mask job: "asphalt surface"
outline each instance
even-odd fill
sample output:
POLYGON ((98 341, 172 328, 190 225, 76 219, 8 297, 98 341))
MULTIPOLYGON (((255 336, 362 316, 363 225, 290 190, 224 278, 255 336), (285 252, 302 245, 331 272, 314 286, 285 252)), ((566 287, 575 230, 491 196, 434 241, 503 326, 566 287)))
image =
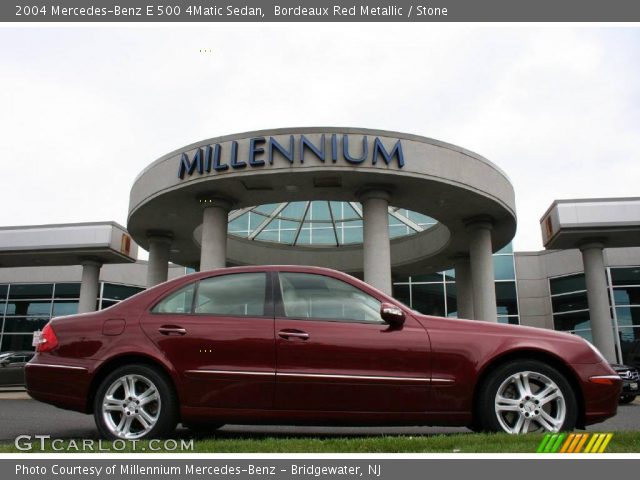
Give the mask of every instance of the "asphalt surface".
MULTIPOLYGON (((82 438, 97 439, 98 435, 92 416, 64 410, 32 400, 24 392, 0 392, 0 441, 13 441, 18 435, 49 435, 53 438, 82 438)), ((426 435, 469 432, 467 428, 432 427, 311 427, 227 425, 216 432, 216 438, 261 437, 265 436, 274 437, 328 437, 386 435, 426 435)), ((587 431, 607 431, 640 430, 640 398, 629 405, 620 405, 616 416, 602 423, 587 427, 587 431)), ((188 437, 191 433, 182 427, 176 430, 177 437, 188 437)))

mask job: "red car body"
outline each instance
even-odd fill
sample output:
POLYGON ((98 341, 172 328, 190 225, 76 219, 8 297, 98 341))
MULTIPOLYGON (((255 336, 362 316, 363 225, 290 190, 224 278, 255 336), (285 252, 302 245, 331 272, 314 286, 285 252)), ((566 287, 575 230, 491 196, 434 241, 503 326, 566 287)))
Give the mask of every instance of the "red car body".
POLYGON ((576 425, 580 427, 605 420, 616 413, 621 384, 607 363, 579 337, 549 330, 421 315, 368 285, 348 275, 328 269, 290 266, 262 266, 233 268, 192 274, 159 285, 100 312, 56 318, 50 322, 59 343, 52 350, 40 353, 26 366, 27 392, 35 399, 67 409, 91 414, 98 385, 114 368, 133 363, 151 364, 164 372, 174 386, 179 404, 179 420, 184 423, 207 422, 247 424, 394 425, 473 425, 478 399, 487 376, 499 366, 522 359, 540 360, 563 374, 575 392, 579 410, 576 425), (160 299, 186 285, 208 277, 245 272, 268 272, 269 279, 283 271, 310 273, 331 277, 346 282, 376 299, 400 308, 406 317, 402 326, 288 318, 281 315, 276 294, 267 301, 276 307, 269 314, 257 318, 185 314, 161 315, 150 312, 160 299), (167 329, 184 328, 185 334, 167 335, 167 329))

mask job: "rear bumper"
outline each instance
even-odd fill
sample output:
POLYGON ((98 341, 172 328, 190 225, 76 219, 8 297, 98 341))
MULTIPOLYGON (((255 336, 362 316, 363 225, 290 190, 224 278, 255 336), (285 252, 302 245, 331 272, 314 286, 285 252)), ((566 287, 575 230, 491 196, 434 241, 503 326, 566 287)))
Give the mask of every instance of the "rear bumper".
POLYGON ((25 366, 25 377, 27 393, 36 400, 62 408, 86 413, 88 410, 87 401, 89 388, 91 379, 87 368, 78 365, 37 362, 32 361, 25 366))
POLYGON ((619 377, 610 367, 608 363, 603 362, 596 364, 577 364, 571 365, 578 376, 583 393, 583 405, 584 409, 583 426, 601 422, 616 415, 620 393, 622 389, 622 381, 619 377), (607 378, 608 382, 602 383, 597 379, 607 378))

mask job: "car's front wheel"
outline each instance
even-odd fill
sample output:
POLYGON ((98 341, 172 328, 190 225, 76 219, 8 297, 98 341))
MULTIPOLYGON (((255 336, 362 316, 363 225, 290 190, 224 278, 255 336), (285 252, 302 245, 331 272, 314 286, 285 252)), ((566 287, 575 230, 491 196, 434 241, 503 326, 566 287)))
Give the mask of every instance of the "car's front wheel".
POLYGON ((502 431, 512 434, 520 434, 532 432, 554 432, 574 429, 577 420, 578 412, 576 396, 569 382, 559 371, 547 364, 536 360, 519 360, 501 366, 491 373, 482 387, 478 412, 480 416, 479 420, 484 428, 491 431, 502 431))
POLYGON ((101 435, 106 438, 115 439, 133 439, 154 438, 167 435, 175 429, 178 415, 177 401, 171 385, 164 374, 155 368, 146 365, 139 364, 124 366, 116 369, 103 380, 97 390, 94 405, 94 415, 96 424, 101 435))

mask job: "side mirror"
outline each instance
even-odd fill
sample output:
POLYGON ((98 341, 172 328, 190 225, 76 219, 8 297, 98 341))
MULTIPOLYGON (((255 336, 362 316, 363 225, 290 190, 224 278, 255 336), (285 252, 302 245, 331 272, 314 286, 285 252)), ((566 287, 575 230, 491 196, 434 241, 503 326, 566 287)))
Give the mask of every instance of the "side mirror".
POLYGON ((392 304, 388 303, 384 303, 381 305, 380 314, 381 318, 387 323, 393 326, 403 326, 405 319, 405 314, 403 310, 396 306, 392 304))

